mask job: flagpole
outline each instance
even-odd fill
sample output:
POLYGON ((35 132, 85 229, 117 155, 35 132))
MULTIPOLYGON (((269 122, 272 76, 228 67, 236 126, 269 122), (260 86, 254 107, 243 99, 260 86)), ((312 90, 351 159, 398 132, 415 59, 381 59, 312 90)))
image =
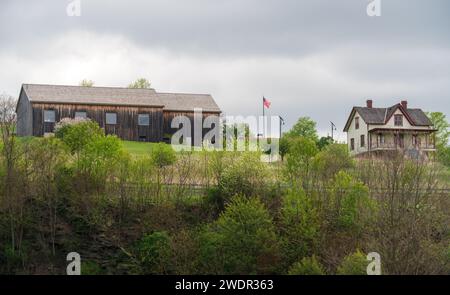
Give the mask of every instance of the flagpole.
POLYGON ((264 95, 263 97, 262 103, 263 115, 263 131, 262 133, 264 139, 265 137, 265 112, 264 99, 264 95))

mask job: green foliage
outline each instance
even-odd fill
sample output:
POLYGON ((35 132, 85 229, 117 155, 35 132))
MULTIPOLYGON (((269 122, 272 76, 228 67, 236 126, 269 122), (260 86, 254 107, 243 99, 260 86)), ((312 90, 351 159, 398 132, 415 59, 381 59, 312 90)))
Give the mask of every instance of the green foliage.
POLYGON ((369 262, 368 262, 365 254, 358 250, 356 252, 352 254, 345 257, 342 262, 340 266, 338 267, 337 272, 338 275, 367 275, 367 267, 369 262))
POLYGON ((438 130, 436 133, 436 139, 435 143, 437 151, 437 156, 440 161, 446 166, 450 167, 450 148, 449 144, 450 132, 450 125, 447 120, 445 115, 441 112, 431 112, 427 114, 434 126, 434 128, 438 130))
POLYGON ((334 143, 332 138, 329 136, 325 137, 322 137, 317 141, 317 145, 320 151, 321 150, 322 150, 328 146, 333 144, 334 143))
POLYGON ((95 121, 87 120, 64 120, 58 123, 55 129, 55 136, 63 141, 69 148, 72 153, 78 153, 86 147, 90 143, 97 138, 104 136, 104 132, 95 121))
POLYGON ((104 271, 101 266, 97 263, 89 260, 87 261, 82 260, 81 267, 81 275, 100 275, 104 274, 104 271))
POLYGON ((282 200, 281 215, 282 227, 281 231, 283 239, 283 254, 285 262, 289 265, 303 257, 311 254, 315 248, 319 237, 320 223, 318 216, 317 208, 310 197, 306 196, 305 192, 301 189, 291 190, 284 196, 282 200))
POLYGON ((176 156, 175 152, 170 145, 168 145, 164 143, 157 143, 153 148, 151 152, 151 160, 155 167, 162 168, 166 166, 172 165, 176 160, 176 156))
POLYGON ((256 198, 245 198, 237 195, 227 206, 225 211, 221 215, 218 220, 206 228, 201 235, 200 253, 204 272, 209 273, 232 274, 264 274, 271 273, 275 270, 278 259, 278 240, 272 220, 268 212, 260 201, 256 198))
POLYGON ((219 186, 226 200, 237 194, 248 196, 254 196, 264 191, 268 181, 268 175, 267 164, 261 162, 259 153, 246 152, 241 154, 240 158, 224 169, 222 174, 220 175, 219 186))
POLYGON ((286 156, 289 151, 289 146, 290 142, 288 137, 286 136, 282 136, 279 142, 279 153, 281 157, 281 160, 284 161, 284 157, 286 156))
POLYGON ((313 142, 317 142, 318 141, 318 137, 316 129, 316 122, 314 122, 311 118, 307 117, 300 117, 297 122, 291 129, 287 134, 290 137, 303 137, 313 141, 313 142))
POLYGON ((151 87, 151 83, 146 79, 144 78, 140 78, 138 79, 132 83, 128 85, 128 89, 129 88, 147 89, 151 87))
POLYGON ((290 275, 324 275, 326 274, 324 269, 322 265, 318 262, 316 257, 313 255, 313 256, 304 258, 299 262, 295 263, 290 269, 288 273, 290 275))
POLYGON ((329 222, 343 229, 355 230, 357 233, 361 230, 372 220, 374 211, 376 207, 374 201, 369 198, 369 192, 367 187, 362 183, 356 180, 346 172, 340 171, 336 176, 332 185, 332 190, 330 195, 331 199, 327 201, 328 203, 329 214, 327 217, 329 222))
POLYGON ((102 173, 102 171, 108 171, 107 167, 113 167, 114 165, 120 158, 122 150, 122 145, 120 140, 115 136, 107 135, 109 136, 100 137, 96 138, 87 144, 84 149, 80 159, 82 167, 86 169, 87 171, 95 173, 102 173))
POLYGON ((318 175, 325 180, 333 178, 338 171, 345 170, 352 168, 354 165, 354 161, 351 157, 345 144, 332 144, 327 146, 316 155, 314 159, 314 167, 318 175))
POLYGON ((447 120, 445 115, 441 112, 431 112, 427 114, 433 124, 435 129, 439 129, 436 133, 436 146, 441 147, 447 146, 448 144, 449 139, 450 135, 450 125, 447 120))
POLYGON ((438 155, 439 159, 445 166, 450 167, 450 146, 446 146, 448 147, 443 148, 440 150, 438 155))
POLYGON ((160 232, 157 231, 150 234, 145 235, 138 243, 137 248, 137 256, 144 274, 162 274, 166 273, 170 270, 171 246, 171 239, 167 232, 162 231, 160 232))
POLYGON ((0 264, 0 270, 4 269, 3 270, 4 272, 8 274, 14 274, 17 269, 19 269, 20 265, 23 263, 25 258, 23 253, 13 249, 10 245, 7 245, 3 251, 3 253, 0 252, 0 260, 3 264, 0 264))
POLYGON ((89 87, 93 87, 95 83, 93 82, 95 81, 84 79, 79 83, 79 86, 89 87))
POLYGON ((295 185, 301 184, 305 187, 307 187, 309 183, 309 179, 311 171, 311 166, 313 157, 317 154, 318 150, 316 145, 314 141, 310 139, 303 137, 299 137, 295 138, 292 138, 289 145, 289 152, 287 156, 286 164, 284 170, 285 174, 291 183, 295 185))

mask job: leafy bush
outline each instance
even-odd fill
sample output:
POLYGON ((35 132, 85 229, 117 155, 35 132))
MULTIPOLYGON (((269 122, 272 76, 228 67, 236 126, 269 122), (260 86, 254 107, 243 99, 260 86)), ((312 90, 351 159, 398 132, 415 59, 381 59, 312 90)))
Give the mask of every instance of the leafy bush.
POLYGON ((356 180, 346 172, 341 171, 336 175, 332 186, 332 190, 330 195, 331 199, 327 201, 328 209, 329 214, 327 218, 331 224, 335 224, 344 229, 351 229, 357 231, 361 230, 371 221, 374 216, 374 211, 376 208, 375 203, 369 196, 368 188, 362 183, 356 180))
POLYGON ((365 254, 358 250, 356 252, 352 254, 345 257, 340 265, 337 270, 337 274, 342 275, 365 275, 367 274, 367 270, 368 262, 365 254))
POLYGON ((324 275, 326 274, 324 269, 322 265, 318 262, 315 256, 313 255, 313 256, 304 258, 299 262, 295 263, 290 269, 288 273, 290 275, 324 275))
POLYGON ((265 163, 261 162, 259 153, 246 152, 242 154, 240 158, 224 170, 219 181, 219 187, 224 196, 225 200, 229 200, 233 196, 238 194, 249 197, 257 195, 261 195, 264 191, 269 178, 269 174, 265 163))
POLYGON ((318 153, 318 149, 314 140, 303 137, 295 137, 290 140, 289 148, 289 152, 287 156, 286 164, 284 168, 284 172, 288 179, 291 184, 297 186, 303 186, 304 188, 308 188, 310 183, 312 163, 313 157, 318 153))
POLYGON ((300 258, 311 254, 314 249, 319 237, 320 224, 317 210, 314 205, 311 197, 306 196, 305 192, 300 189, 295 190, 291 190, 283 197, 282 201, 281 216, 282 226, 281 231, 283 239, 283 246, 284 262, 290 265, 295 261, 298 261, 300 258))
POLYGON ((167 232, 162 231, 160 232, 154 232, 150 234, 145 235, 138 243, 137 248, 137 256, 144 274, 162 274, 166 273, 170 270, 171 246, 171 240, 167 232))
POLYGON ((97 263, 93 261, 82 261, 81 266, 81 275, 100 275, 104 273, 104 271, 101 266, 97 263))
POLYGON ((88 119, 73 119, 65 118, 56 124, 55 129, 55 136, 63 141, 70 149, 72 153, 79 153, 88 143, 92 142, 95 138, 103 136, 104 132, 95 121, 92 121, 88 119))
POLYGON ((278 259, 278 240, 272 220, 269 214, 260 201, 256 198, 252 198, 248 199, 241 196, 235 196, 228 205, 218 220, 209 226, 201 233, 200 244, 201 249, 200 254, 204 272, 208 273, 225 274, 264 274, 271 273, 275 270, 278 259))
POLYGON ((352 168, 354 164, 352 159, 349 154, 347 146, 343 144, 331 144, 326 147, 315 156, 314 161, 314 167, 318 175, 325 180, 333 178, 338 172, 342 170, 346 170, 352 168))
POLYGON ((175 152, 170 145, 163 143, 157 143, 153 148, 151 152, 151 160, 154 165, 159 168, 162 168, 166 166, 172 165, 176 160, 176 156, 175 152))

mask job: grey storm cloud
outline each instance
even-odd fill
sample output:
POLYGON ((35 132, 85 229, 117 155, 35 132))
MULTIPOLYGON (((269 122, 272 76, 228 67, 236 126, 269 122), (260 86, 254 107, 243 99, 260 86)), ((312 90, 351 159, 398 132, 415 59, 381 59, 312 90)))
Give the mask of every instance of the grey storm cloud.
POLYGON ((141 1, 137 0, 118 1, 104 0, 80 0, 82 9, 82 17, 70 18, 66 16, 65 9, 70 0, 44 0, 40 1, 2 0, 3 4, 0 13, 2 23, 0 34, 3 40, 19 44, 35 40, 40 40, 75 29, 85 29, 101 33, 122 34, 143 46, 152 46, 168 48, 175 51, 190 52, 194 54, 245 55, 263 54, 296 56, 319 50, 325 50, 350 43, 360 43, 383 48, 387 41, 390 45, 410 46, 434 44, 448 47, 450 39, 447 29, 450 25, 450 3, 445 0, 382 0, 382 18, 371 18, 366 15, 365 10, 369 0, 281 0, 190 0, 186 1, 172 0, 141 1))
POLYGON ((128 80, 146 73, 140 66, 148 68, 155 87, 163 90, 211 92, 226 113, 248 115, 260 112, 260 100, 262 95, 272 98, 272 114, 280 114, 287 119, 288 127, 300 116, 309 116, 316 120, 322 133, 326 133, 330 120, 342 127, 352 106, 364 104, 365 99, 373 98, 375 105, 390 105, 406 97, 411 105, 429 110, 442 111, 450 117, 450 17, 450 2, 445 0, 381 0, 381 17, 369 17, 366 13, 367 0, 282 0, 166 0, 144 1, 81 0, 81 17, 68 17, 65 10, 71 0, 44 0, 40 1, 0 0, 0 90, 15 94, 23 82, 53 83, 64 82, 73 84, 86 77, 104 83, 127 84, 128 80), (112 65, 118 67, 117 73, 111 70, 112 65))

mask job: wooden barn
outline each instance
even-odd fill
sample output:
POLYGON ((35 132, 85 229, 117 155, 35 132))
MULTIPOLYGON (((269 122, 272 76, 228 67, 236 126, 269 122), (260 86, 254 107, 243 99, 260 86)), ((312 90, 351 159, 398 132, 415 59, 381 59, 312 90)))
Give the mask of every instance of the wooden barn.
MULTIPOLYGON (((151 89, 140 89, 109 87, 94 87, 24 84, 21 89, 16 109, 17 117, 17 136, 42 136, 47 133, 52 133, 57 122, 64 118, 88 118, 97 122, 104 129, 106 134, 114 134, 123 140, 157 142, 168 141, 177 129, 171 128, 171 123, 174 118, 181 115, 186 116, 190 119, 193 131, 194 109, 201 109, 203 120, 210 115, 220 116, 221 111, 210 94, 161 93, 151 89)), ((202 138, 209 129, 203 127, 202 138)))

